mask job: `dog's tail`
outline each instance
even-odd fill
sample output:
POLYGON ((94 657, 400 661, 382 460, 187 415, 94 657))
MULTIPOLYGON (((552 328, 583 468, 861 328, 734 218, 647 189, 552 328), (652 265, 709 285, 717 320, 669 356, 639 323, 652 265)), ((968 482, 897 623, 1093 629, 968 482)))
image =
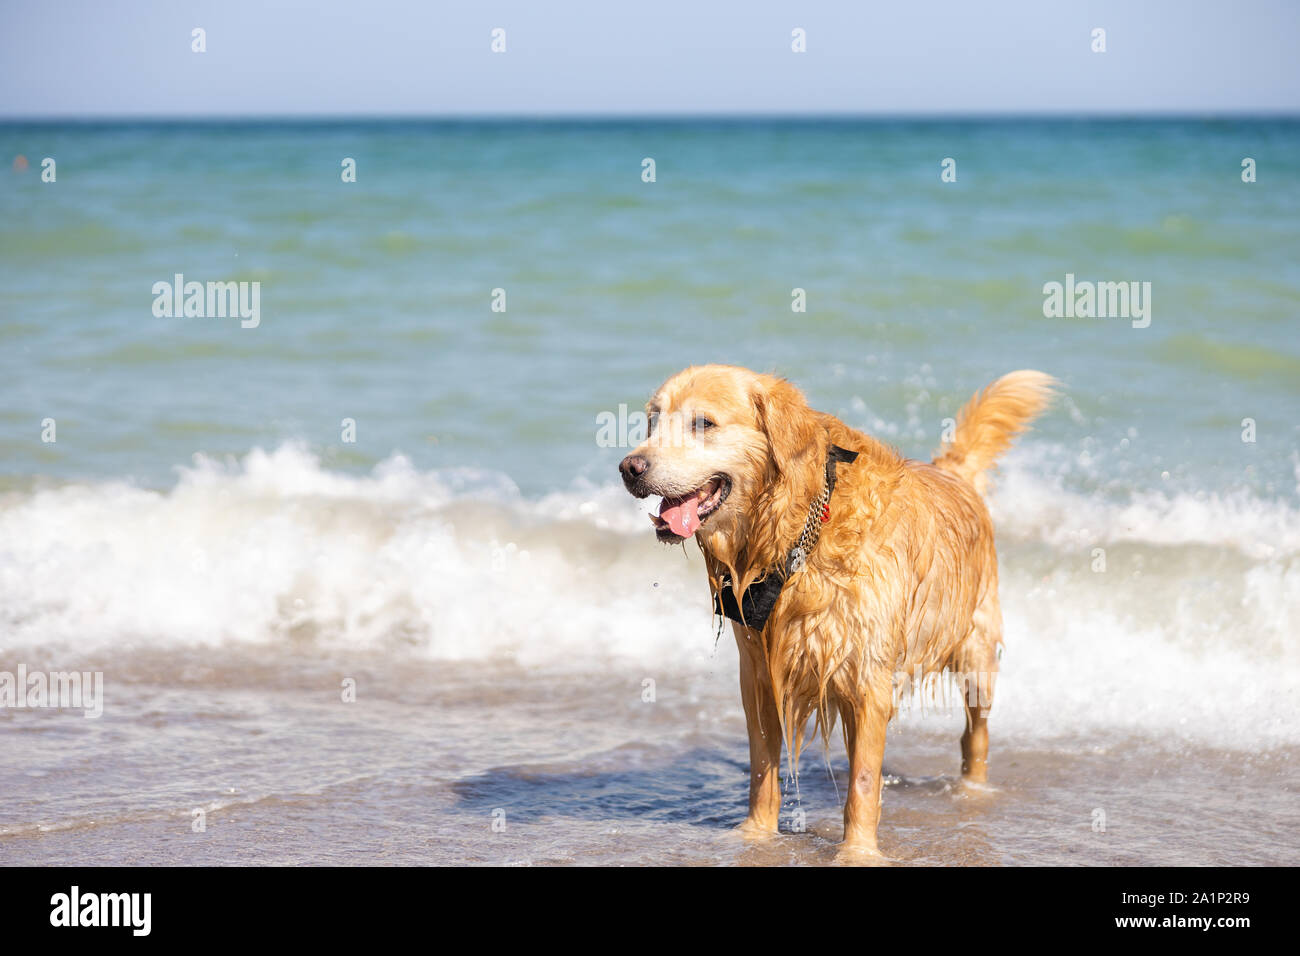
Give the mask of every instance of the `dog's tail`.
POLYGON ((937 466, 962 477, 983 494, 987 484, 986 472, 1019 434, 1050 404, 1059 383, 1051 376, 1035 370, 1020 370, 1005 375, 971 398, 958 414, 953 440, 941 446, 933 462, 937 466))

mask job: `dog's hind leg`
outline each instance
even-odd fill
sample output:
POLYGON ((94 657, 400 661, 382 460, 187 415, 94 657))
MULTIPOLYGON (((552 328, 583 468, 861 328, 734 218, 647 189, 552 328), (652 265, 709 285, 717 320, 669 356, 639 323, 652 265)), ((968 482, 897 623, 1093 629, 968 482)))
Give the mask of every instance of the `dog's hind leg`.
POLYGON ((994 591, 980 606, 974 615, 972 631, 959 648, 956 660, 966 717, 966 728, 961 738, 962 772, 964 779, 974 783, 987 782, 988 748, 989 744, 987 722, 992 703, 998 668, 998 647, 1001 641, 1001 613, 994 591))
POLYGON ((748 836, 765 836, 777 832, 781 802, 780 766, 783 741, 781 724, 759 632, 738 624, 733 625, 740 657, 740 686, 749 739, 750 771, 749 807, 747 818, 739 829, 748 836))

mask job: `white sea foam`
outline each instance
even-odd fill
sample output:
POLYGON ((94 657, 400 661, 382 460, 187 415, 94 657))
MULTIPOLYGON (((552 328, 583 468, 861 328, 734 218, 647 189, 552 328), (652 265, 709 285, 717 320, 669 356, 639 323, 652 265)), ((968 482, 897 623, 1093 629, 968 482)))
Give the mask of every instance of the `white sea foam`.
MULTIPOLYGON (((1000 536, 1040 540, 1057 547, 1093 547, 1122 541, 1158 545, 1200 545, 1231 548, 1253 559, 1287 558, 1300 554, 1300 510, 1284 500, 1262 500, 1243 488, 1230 492, 1168 493, 1157 489, 1132 491, 1122 503, 1103 496, 1082 494, 1068 489, 1059 473, 1045 479, 1046 468, 1038 467, 1052 451, 1040 448, 1034 453, 1016 449, 994 483, 989 496, 990 509, 1000 536)), ((1300 466, 1297 466, 1297 486, 1300 491, 1300 466)))
MULTIPOLYGON (((395 456, 364 477, 330 472, 300 446, 288 444, 271 453, 254 451, 235 468, 200 459, 165 494, 120 483, 70 485, 0 498, 0 651, 6 659, 38 649, 67 657, 151 647, 197 648, 235 644, 401 651, 439 660, 509 660, 529 666, 588 668, 612 659, 688 667, 714 656, 714 628, 696 549, 664 549, 650 535, 645 505, 614 486, 578 486, 537 499, 526 498, 502 475, 465 471, 426 473, 395 456)), ((1299 741, 1294 624, 1300 617, 1300 516, 1286 503, 1237 498, 1136 496, 1119 504, 1072 494, 1012 462, 992 500, 1003 543, 1003 592, 1008 650, 997 719, 1026 733, 1067 733, 1093 725, 1145 727, 1244 744, 1299 741), (1093 573, 1084 546, 1096 543, 1208 547, 1228 554, 1211 589, 1175 560, 1093 573)))
POLYGON ((499 474, 420 473, 397 456, 362 478, 330 473, 299 446, 287 445, 270 454, 255 450, 235 470, 204 460, 182 470, 176 487, 164 494, 119 483, 68 486, 8 498, 0 509, 0 647, 59 646, 96 649, 137 644, 216 645, 226 642, 281 642, 298 635, 358 649, 410 645, 435 658, 466 659, 506 655, 527 662, 561 661, 573 653, 619 654, 670 644, 682 619, 708 628, 707 608, 675 608, 648 578, 611 574, 611 563, 638 550, 663 560, 653 541, 601 530, 631 527, 640 503, 604 488, 528 502, 499 474), (665 620, 665 628, 627 628, 627 621, 665 620))

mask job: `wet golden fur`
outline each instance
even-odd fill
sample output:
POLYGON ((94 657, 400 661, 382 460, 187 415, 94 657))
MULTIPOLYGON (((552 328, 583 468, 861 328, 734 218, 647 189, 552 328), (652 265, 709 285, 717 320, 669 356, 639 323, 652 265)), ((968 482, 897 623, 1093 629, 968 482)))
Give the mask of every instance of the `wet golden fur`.
MULTIPOLYGON (((647 441, 624 462, 640 455, 648 470, 628 486, 637 495, 683 495, 721 474, 731 479, 730 494, 694 535, 705 557, 710 588, 715 592, 725 571, 742 591, 784 560, 806 522, 811 502, 821 491, 830 444, 860 453, 854 464, 840 464, 829 517, 804 569, 789 578, 763 631, 734 625, 741 661, 741 688, 750 736, 751 786, 747 833, 774 833, 780 806, 780 758, 783 739, 797 761, 804 727, 814 715, 824 735, 839 717, 850 756, 850 786, 845 808, 845 850, 875 853, 885 729, 892 715, 896 672, 986 674, 990 693, 1002 635, 993 526, 982 498, 986 470, 1049 401, 1054 380, 1041 372, 1021 371, 1005 376, 971 399, 960 414, 953 441, 943 447, 933 463, 905 459, 890 447, 808 406, 800 390, 785 380, 734 366, 690 367, 665 382, 646 407, 656 423, 647 441), (692 427, 704 415, 713 426, 692 427)), ((962 740, 963 774, 974 782, 986 779, 987 708, 967 705, 968 726, 962 740)))

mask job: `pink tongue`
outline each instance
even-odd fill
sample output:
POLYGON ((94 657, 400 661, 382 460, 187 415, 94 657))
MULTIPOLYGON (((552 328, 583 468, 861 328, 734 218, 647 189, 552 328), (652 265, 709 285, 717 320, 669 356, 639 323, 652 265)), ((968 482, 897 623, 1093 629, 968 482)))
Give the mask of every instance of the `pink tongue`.
POLYGON ((684 538, 690 537, 701 526, 698 512, 700 501, 698 497, 692 496, 671 505, 668 499, 663 500, 659 513, 661 519, 667 520, 670 530, 675 534, 684 538))

